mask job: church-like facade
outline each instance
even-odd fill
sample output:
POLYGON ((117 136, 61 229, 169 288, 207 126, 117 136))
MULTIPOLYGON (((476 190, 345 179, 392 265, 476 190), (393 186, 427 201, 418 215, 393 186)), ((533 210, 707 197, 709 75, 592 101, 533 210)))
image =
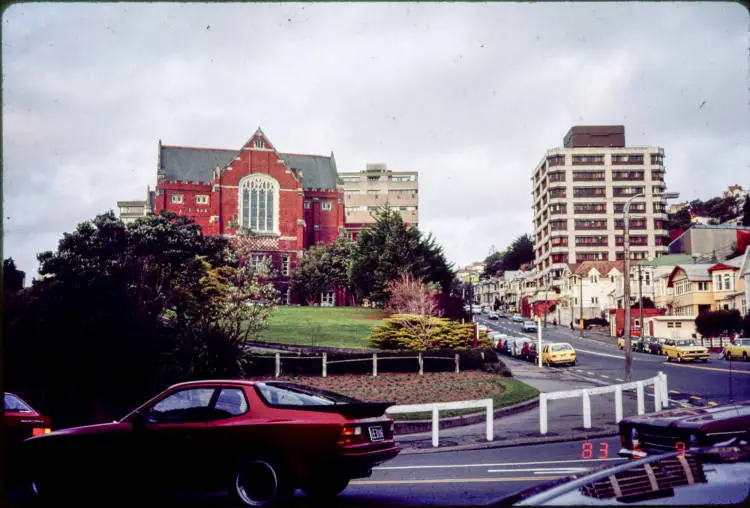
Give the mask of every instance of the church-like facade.
MULTIPOLYGON (((207 235, 234 237, 242 230, 249 232, 254 264, 267 257, 279 275, 277 285, 287 303, 294 301, 289 291, 289 275, 297 264, 304 250, 316 245, 331 243, 341 234, 345 234, 343 193, 338 178, 334 156, 307 155, 278 152, 260 129, 238 150, 214 149, 158 145, 157 186, 149 200, 149 206, 156 215, 164 209, 194 219, 207 235)), ((334 294, 323 294, 321 304, 336 304, 334 294)))

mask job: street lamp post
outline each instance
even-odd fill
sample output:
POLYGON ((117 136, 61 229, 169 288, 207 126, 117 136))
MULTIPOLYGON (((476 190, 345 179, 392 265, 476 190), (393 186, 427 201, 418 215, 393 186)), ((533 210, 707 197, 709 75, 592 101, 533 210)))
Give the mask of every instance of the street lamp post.
POLYGON ((583 305, 583 274, 581 273, 580 278, 579 306, 580 316, 579 324, 580 330, 580 337, 584 339, 584 328, 583 305))
MULTIPOLYGON (((625 383, 630 382, 632 377, 632 355, 631 332, 631 312, 630 289, 630 267, 629 244, 629 209, 633 199, 645 197, 642 192, 631 197, 624 206, 624 217, 623 224, 624 228, 623 239, 624 267, 624 288, 625 318, 623 335, 625 356, 625 383)), ((653 198, 671 199, 680 197, 678 193, 653 194, 653 198)), ((641 330, 643 329, 642 322, 642 310, 641 313, 641 330)))

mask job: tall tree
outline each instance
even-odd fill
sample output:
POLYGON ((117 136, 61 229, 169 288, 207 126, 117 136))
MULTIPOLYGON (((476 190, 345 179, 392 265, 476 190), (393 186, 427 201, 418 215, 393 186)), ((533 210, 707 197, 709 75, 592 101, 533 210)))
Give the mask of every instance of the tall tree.
POLYGON ((332 290, 345 290, 352 293, 352 285, 350 275, 351 266, 356 255, 356 244, 340 235, 333 243, 311 248, 303 256, 299 265, 292 275, 292 291, 304 298, 308 305, 312 305, 323 291, 332 290))
POLYGON ((18 270, 12 257, 11 258, 5 259, 3 265, 3 292, 5 296, 21 290, 24 286, 25 272, 18 270))
POLYGON ((505 270, 518 270, 522 265, 533 261, 534 257, 533 242, 531 238, 528 234, 523 234, 515 239, 505 253, 503 257, 503 266, 505 270))
POLYGON ((745 198, 743 209, 743 213, 742 226, 750 226, 750 191, 745 198))
POLYGON ((504 270, 503 262, 504 254, 506 253, 499 251, 495 250, 484 259, 485 266, 483 274, 483 278, 491 277, 496 275, 504 270))
POLYGON ((357 241, 357 254, 352 264, 350 272, 352 283, 362 296, 371 298, 377 302, 385 303, 388 299, 387 283, 407 274, 411 274, 416 278, 428 283, 432 282, 440 285, 443 292, 449 291, 454 277, 452 267, 447 261, 441 247, 431 235, 424 237, 416 227, 407 227, 398 213, 388 207, 383 207, 375 213, 375 224, 361 232, 357 241))
POLYGON ((668 218, 667 229, 671 231, 680 229, 684 230, 690 227, 692 223, 692 218, 689 210, 687 207, 679 210, 673 214, 668 214, 668 218))

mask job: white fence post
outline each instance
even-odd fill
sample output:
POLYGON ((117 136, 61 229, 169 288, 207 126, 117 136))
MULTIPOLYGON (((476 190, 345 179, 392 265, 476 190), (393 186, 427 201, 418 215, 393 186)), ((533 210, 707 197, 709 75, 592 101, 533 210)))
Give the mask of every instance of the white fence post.
POLYGON ((622 393, 622 389, 620 385, 617 385, 615 391, 615 413, 616 411, 615 423, 618 424, 623 418, 623 409, 622 405, 623 403, 622 398, 623 394, 622 393))
POLYGON ((439 410, 437 407, 433 407, 432 414, 432 443, 433 447, 439 447, 439 410))
POLYGON ((488 441, 494 440, 494 420, 493 401, 490 399, 487 406, 486 415, 486 436, 488 441))
POLYGON ((583 390, 582 398, 583 400, 583 425, 585 429, 591 428, 591 413, 590 396, 587 390, 583 390))
POLYGON ((655 412, 659 412, 662 408, 661 403, 661 378, 658 374, 653 380, 654 386, 653 385, 654 399, 654 408, 655 412))
POLYGON ((642 381, 636 381, 637 399, 637 415, 641 415, 645 414, 644 387, 644 385, 642 381))
POLYGON ((659 374, 661 381, 662 399, 661 399, 663 408, 668 408, 668 392, 667 377, 664 373, 660 371, 659 374))
POLYGON ((377 353, 373 353, 373 357, 372 372, 373 377, 377 377, 377 353))
POLYGON ((459 355, 457 352, 455 355, 455 372, 458 373, 459 373, 459 355))
POLYGON ((322 356, 322 377, 327 377, 327 353, 323 351, 322 356))
POLYGON ((421 351, 420 353, 418 353, 419 372, 420 377, 422 374, 423 376, 423 359, 421 351))
POLYGON ((277 379, 280 375, 281 367, 281 362, 280 353, 277 352, 275 355, 275 376, 277 379))
POLYGON ((545 435, 547 432, 547 397, 545 393, 540 393, 539 397, 540 411, 540 434, 545 435))

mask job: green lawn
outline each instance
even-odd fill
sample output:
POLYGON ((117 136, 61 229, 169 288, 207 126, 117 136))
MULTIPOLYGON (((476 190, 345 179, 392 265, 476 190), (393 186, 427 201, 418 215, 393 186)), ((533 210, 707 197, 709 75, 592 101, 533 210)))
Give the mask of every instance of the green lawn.
POLYGON ((365 339, 371 332, 372 327, 381 323, 385 315, 381 310, 353 307, 291 307, 279 306, 273 313, 270 319, 269 327, 262 334, 263 340, 279 343, 294 345, 306 345, 366 349, 371 349, 365 339))

